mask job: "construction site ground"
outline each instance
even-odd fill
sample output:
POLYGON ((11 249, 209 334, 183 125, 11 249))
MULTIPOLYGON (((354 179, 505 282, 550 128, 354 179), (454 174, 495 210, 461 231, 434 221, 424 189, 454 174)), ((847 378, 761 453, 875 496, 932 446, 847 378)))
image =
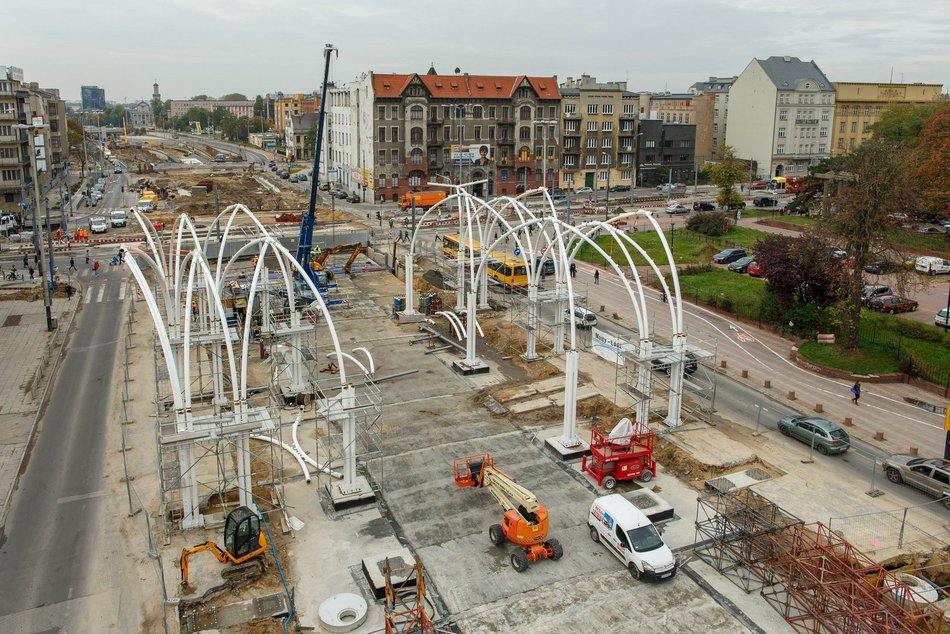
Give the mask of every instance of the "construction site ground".
MULTIPOLYGON (((763 475, 755 490, 804 521, 894 509, 897 500, 866 497, 867 483, 839 475, 830 458, 815 455, 816 465, 803 464, 802 456, 768 434, 752 436, 750 429, 721 418, 716 426, 693 421, 659 439, 656 455, 661 465, 655 479, 647 485, 624 482, 615 491, 631 498, 645 485, 673 506, 676 516, 659 527, 667 543, 683 563, 675 579, 658 585, 636 581, 605 548, 588 537, 587 516, 592 499, 604 493, 575 461, 563 462, 546 447, 543 438, 560 434, 563 412, 563 364, 557 357, 527 365, 511 349, 499 351, 490 342, 516 341, 523 333, 508 333, 512 321, 501 311, 479 316, 487 332, 477 351, 491 372, 463 378, 450 367, 461 355, 452 349, 429 353, 416 324, 400 325, 389 316, 394 296, 403 294, 404 282, 384 271, 337 278, 351 305, 334 311, 334 323, 345 351, 363 345, 374 354, 377 377, 412 370, 416 373, 382 383, 382 457, 363 466, 378 493, 374 504, 334 512, 323 489, 327 476, 305 483, 293 459, 285 458, 287 512, 298 529, 283 534, 279 514, 268 514, 288 585, 293 589, 299 622, 319 629, 318 609, 327 598, 345 592, 361 595, 369 605, 367 621, 354 632, 375 632, 384 629, 383 601, 375 600, 361 568, 362 560, 407 548, 420 557, 425 571, 431 613, 439 626, 453 631, 792 632, 781 616, 756 594, 748 594, 689 553, 695 538, 697 500, 706 479, 750 468, 763 475), (454 459, 479 453, 492 453, 498 466, 535 493, 551 514, 550 534, 564 545, 563 559, 536 561, 525 573, 515 573, 508 559, 514 546, 495 547, 488 538, 488 526, 499 522, 503 511, 486 489, 456 489, 451 472, 454 459), (493 415, 483 404, 490 395, 509 411, 493 415)), ((138 307, 131 372, 137 389, 126 430, 134 509, 146 508, 154 517, 158 509, 152 394, 152 326, 143 307, 138 307)), ((581 353, 578 393, 579 437, 588 437, 593 419, 610 422, 630 413, 631 403, 621 391, 614 405, 616 368, 587 351, 581 353)), ((157 561, 149 558, 145 516, 136 510, 132 517, 119 517, 128 557, 138 567, 145 631, 161 631, 160 588, 157 561)), ((221 528, 217 526, 173 536, 168 544, 157 543, 169 598, 179 597, 177 561, 182 548, 209 540, 221 541, 221 528)), ((265 578, 237 593, 226 592, 214 600, 219 606, 284 590, 270 555, 265 578)), ((192 559, 192 576, 199 593, 220 582, 221 564, 204 552, 192 559)), ((220 628, 224 631, 282 631, 281 623, 267 619, 220 628)), ((120 452, 110 455, 116 495, 125 496, 120 452)), ((927 534, 943 534, 947 530, 937 510, 918 527, 927 534)), ((318 427, 311 423, 302 435, 304 447, 314 453, 318 427)), ((862 526, 854 525, 854 539, 858 544, 862 526)), ((296 413, 292 407, 283 419, 286 425, 296 413)), ((281 439, 290 443, 290 430, 284 427, 281 439)))

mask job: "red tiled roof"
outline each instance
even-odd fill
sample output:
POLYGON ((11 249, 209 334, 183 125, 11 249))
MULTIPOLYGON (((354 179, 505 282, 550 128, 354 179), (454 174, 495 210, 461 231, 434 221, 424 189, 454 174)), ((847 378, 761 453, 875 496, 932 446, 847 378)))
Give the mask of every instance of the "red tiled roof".
POLYGON ((434 98, 452 98, 456 97, 469 98, 511 98, 519 86, 526 81, 535 91, 541 99, 555 99, 560 97, 556 77, 457 75, 373 74, 373 90, 377 97, 399 97, 413 79, 418 77, 434 98))

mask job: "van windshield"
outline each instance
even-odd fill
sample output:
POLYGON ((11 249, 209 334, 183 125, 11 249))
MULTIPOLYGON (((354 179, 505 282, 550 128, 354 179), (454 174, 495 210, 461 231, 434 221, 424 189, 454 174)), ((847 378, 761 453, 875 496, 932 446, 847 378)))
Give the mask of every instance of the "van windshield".
POLYGON ((628 536, 634 552, 649 552, 661 548, 664 544, 656 529, 652 524, 644 526, 628 531, 628 536))

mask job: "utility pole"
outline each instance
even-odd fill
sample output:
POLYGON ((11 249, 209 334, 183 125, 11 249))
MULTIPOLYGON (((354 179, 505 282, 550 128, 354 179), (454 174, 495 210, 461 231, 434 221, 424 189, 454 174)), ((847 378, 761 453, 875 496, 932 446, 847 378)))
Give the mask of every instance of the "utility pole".
POLYGON ((542 157, 542 187, 546 187, 547 165, 547 154, 548 126, 553 125, 557 125, 558 121, 550 119, 540 119, 533 122, 534 124, 543 126, 542 131, 543 148, 542 157))
POLYGON ((637 173, 639 169, 639 151, 640 137, 642 136, 642 132, 638 132, 636 122, 634 128, 634 144, 633 167, 631 175, 631 206, 635 206, 637 181, 637 173))
POLYGON ((47 326, 47 331, 53 331, 55 327, 51 312, 51 301, 50 288, 46 282, 43 264, 45 257, 41 235, 41 230, 37 221, 38 208, 40 196, 39 177, 36 152, 35 136, 38 131, 47 127, 46 124, 36 122, 43 120, 38 117, 34 117, 32 125, 24 124, 17 124, 13 128, 26 131, 28 135, 30 154, 30 159, 33 175, 33 184, 34 196, 32 214, 34 230, 33 239, 38 270, 44 292, 44 302, 47 326))

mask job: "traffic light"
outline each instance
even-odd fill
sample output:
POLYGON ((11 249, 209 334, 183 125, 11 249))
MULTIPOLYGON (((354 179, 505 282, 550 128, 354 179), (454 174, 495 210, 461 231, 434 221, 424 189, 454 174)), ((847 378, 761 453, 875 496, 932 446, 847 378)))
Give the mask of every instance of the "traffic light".
POLYGON ((376 216, 377 220, 381 220, 381 213, 378 209, 376 212, 376 216))

